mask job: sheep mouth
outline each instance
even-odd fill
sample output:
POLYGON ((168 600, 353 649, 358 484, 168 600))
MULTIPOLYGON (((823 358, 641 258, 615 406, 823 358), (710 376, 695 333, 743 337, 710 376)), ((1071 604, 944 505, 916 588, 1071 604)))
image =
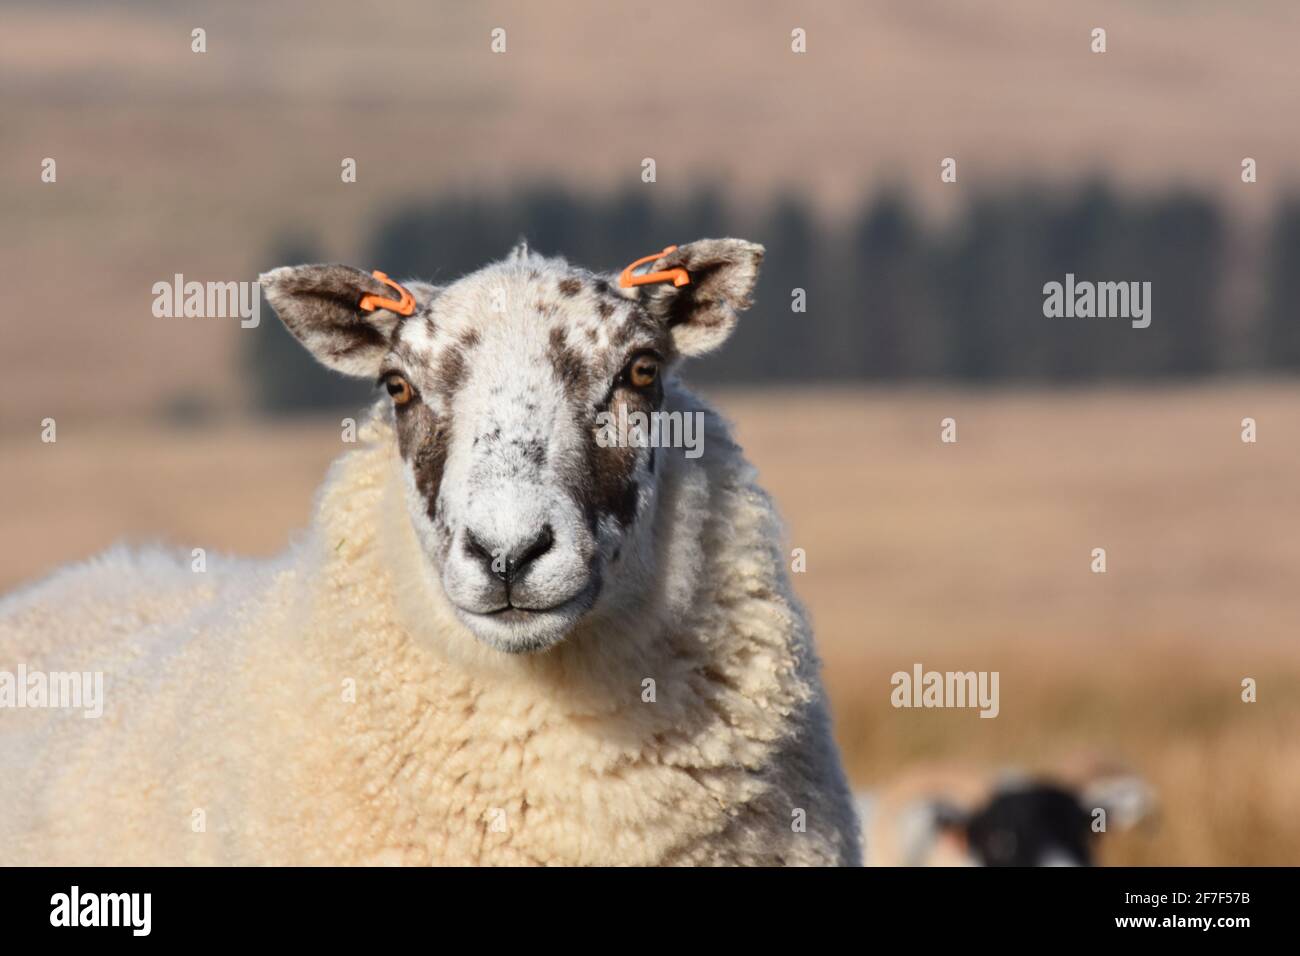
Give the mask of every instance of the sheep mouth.
POLYGON ((529 620, 541 614, 562 609, 568 602, 566 601, 559 605, 542 608, 536 608, 520 606, 509 604, 497 609, 485 612, 481 612, 482 616, 495 618, 502 621, 511 622, 521 622, 529 620))
POLYGON ((481 610, 459 607, 461 611, 468 615, 507 623, 532 621, 548 615, 561 614, 581 614, 592 608, 598 589, 597 585, 585 588, 579 593, 552 605, 539 607, 516 604, 509 600, 501 606, 490 610, 481 610))
POLYGON ((487 611, 470 609, 456 605, 456 609, 462 620, 478 640, 497 650, 512 654, 527 654, 545 650, 565 639, 594 606, 600 590, 600 580, 593 580, 580 592, 554 605, 546 607, 521 606, 508 602, 504 605, 487 611))

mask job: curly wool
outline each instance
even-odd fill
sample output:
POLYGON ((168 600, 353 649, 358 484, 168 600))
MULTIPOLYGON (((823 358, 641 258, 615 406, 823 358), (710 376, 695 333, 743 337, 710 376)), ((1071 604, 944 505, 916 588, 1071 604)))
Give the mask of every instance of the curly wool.
POLYGON ((336 461, 319 493, 311 531, 280 559, 261 563, 210 557, 207 573, 192 573, 187 556, 116 549, 0 601, 0 668, 103 671, 106 701, 98 721, 70 711, 0 710, 0 864, 147 864, 858 864, 858 827, 831 733, 809 629, 786 578, 777 515, 720 417, 682 391, 677 403, 705 411, 708 456, 666 455, 655 535, 659 571, 638 603, 583 626, 550 652, 529 656, 500 655, 475 641, 424 575, 406 512, 392 426, 379 413, 363 428, 362 443, 336 461))

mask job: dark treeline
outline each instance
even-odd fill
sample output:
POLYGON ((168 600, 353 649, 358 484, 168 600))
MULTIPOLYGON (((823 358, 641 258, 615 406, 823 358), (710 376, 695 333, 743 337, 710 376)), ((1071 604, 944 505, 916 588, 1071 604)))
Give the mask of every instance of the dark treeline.
MULTIPOLYGON (((1300 370, 1300 329, 1295 302, 1300 301, 1300 200, 1282 205, 1254 259, 1236 249, 1224 215, 1213 202, 1190 193, 1134 198, 1095 183, 1069 191, 1029 187, 978 198, 941 227, 922 219, 904 194, 886 191, 871 199, 847 225, 828 226, 800 199, 785 197, 759 209, 729 204, 715 188, 672 202, 652 201, 647 188, 611 197, 578 196, 549 187, 501 198, 447 198, 405 205, 380 225, 360 266, 447 282, 503 254, 522 236, 537 250, 595 270, 616 272, 628 262, 668 243, 734 234, 764 243, 768 251, 756 302, 726 346, 690 372, 697 381, 924 381, 1065 383, 1119 379, 1144 380, 1255 370, 1300 370), (1137 330, 1122 318, 1046 318, 1043 285, 1071 274, 1078 280, 1151 283, 1151 325, 1137 330), (805 290, 806 312, 792 311, 796 288, 805 290)), ((247 360, 264 409, 272 411, 355 403, 367 388, 321 371, 275 322, 265 322, 250 339, 247 360)), ((310 242, 289 242, 270 258, 276 264, 320 260, 310 242)))

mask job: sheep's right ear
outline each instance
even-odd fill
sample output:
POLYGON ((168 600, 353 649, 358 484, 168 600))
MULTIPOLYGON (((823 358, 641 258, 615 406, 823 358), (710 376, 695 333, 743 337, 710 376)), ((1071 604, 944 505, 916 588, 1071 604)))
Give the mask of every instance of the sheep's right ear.
MULTIPOLYGON (((390 300, 397 296, 393 289, 368 273, 350 266, 331 264, 282 267, 263 274, 259 280, 268 300, 287 329, 323 364, 346 374, 363 377, 375 377, 402 315, 385 308, 368 311, 360 307, 362 297, 371 295, 390 300)), ((415 296, 417 310, 428 304, 437 290, 423 283, 403 282, 402 286, 415 296)))

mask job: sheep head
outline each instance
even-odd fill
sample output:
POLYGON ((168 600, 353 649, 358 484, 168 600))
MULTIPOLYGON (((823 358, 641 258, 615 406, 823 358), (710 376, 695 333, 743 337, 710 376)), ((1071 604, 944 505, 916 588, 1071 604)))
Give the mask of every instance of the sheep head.
POLYGON ((632 589, 648 587, 653 573, 652 523, 665 457, 681 450, 654 446, 644 432, 628 435, 609 425, 644 420, 663 409, 677 361, 709 351, 725 341, 751 297, 764 249, 756 244, 734 239, 696 241, 666 252, 650 268, 687 270, 690 282, 621 287, 616 276, 595 274, 518 247, 505 258, 442 287, 402 281, 415 300, 411 315, 359 307, 363 296, 392 297, 394 291, 364 271, 337 264, 276 268, 260 280, 282 322, 322 363, 346 374, 374 378, 387 392, 404 470, 409 516, 429 569, 467 627, 481 642, 507 653, 540 651, 565 638, 588 615, 632 589))

